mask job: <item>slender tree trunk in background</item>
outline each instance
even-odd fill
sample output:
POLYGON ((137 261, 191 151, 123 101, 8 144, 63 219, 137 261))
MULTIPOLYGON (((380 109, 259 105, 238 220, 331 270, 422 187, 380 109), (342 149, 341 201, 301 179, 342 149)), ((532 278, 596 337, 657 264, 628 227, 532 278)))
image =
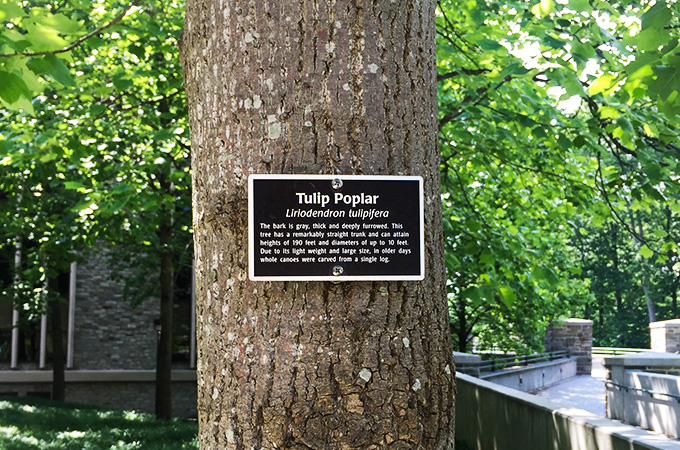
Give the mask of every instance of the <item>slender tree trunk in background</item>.
MULTIPOLYGON (((49 319, 50 319, 53 367, 52 400, 65 401, 65 355, 63 339, 62 308, 63 309, 61 301, 57 298, 49 301, 49 319)), ((50 278, 48 281, 48 289, 54 293, 59 292, 56 278, 50 278)))
POLYGON ((460 298, 457 303, 456 314, 458 318, 458 328, 456 329, 456 333, 458 340, 458 347, 457 351, 464 353, 468 352, 467 351, 468 338, 469 332, 468 334, 467 318, 465 306, 466 299, 460 298))
POLYGON ((326 0, 316 2, 281 0, 276 2, 188 1, 181 53, 191 124, 197 300, 199 444, 202 449, 453 449, 455 381, 445 295, 436 110, 434 1, 428 0, 402 2, 326 0), (425 182, 426 279, 420 282, 250 282, 247 275, 247 176, 252 173, 421 175, 425 182))
MULTIPOLYGON (((617 276, 621 276, 621 272, 619 268, 618 243, 618 225, 615 223, 611 225, 612 234, 611 232, 611 241, 613 248, 613 268, 617 276)), ((622 309, 622 291, 619 286, 619 283, 616 283, 615 292, 615 296, 616 308, 618 314, 622 309)))
POLYGON ((641 284, 642 289, 645 296, 647 308, 648 310, 649 322, 652 323, 657 321, 655 306, 654 302, 650 295, 649 291, 649 287, 646 281, 642 281, 641 284))
MULTIPOLYGON (((656 306, 650 294, 649 288, 647 280, 649 276, 646 264, 642 263, 644 268, 641 275, 641 287, 645 296, 646 304, 648 312, 649 323, 657 322, 656 313, 656 306)), ((642 244, 637 237, 638 236, 644 239, 644 231, 640 217, 638 214, 637 220, 639 228, 636 226, 635 213, 631 213, 631 222, 633 233, 634 231, 633 239, 639 252, 642 244)))
POLYGON ((171 217, 168 217, 167 223, 160 226, 158 231, 161 247, 160 288, 160 336, 158 341, 156 379, 156 401, 155 410, 157 418, 169 420, 172 416, 172 404, 171 400, 172 390, 171 376, 172 372, 172 339, 173 317, 173 288, 172 253, 170 248, 172 237, 171 217))
MULTIPOLYGON (((160 272, 159 276, 160 288, 160 334, 157 344, 156 390, 155 407, 156 418, 169 420, 172 416, 172 366, 174 289, 172 239, 173 235, 173 215, 171 210, 163 208, 164 219, 157 230, 160 246, 160 272)), ((160 173, 156 175, 161 194, 172 195, 172 184, 164 173, 160 173)), ((167 99, 163 98, 159 103, 159 113, 166 115, 169 111, 167 99)), ((161 117, 161 124, 165 129, 169 123, 168 119, 161 117)), ((161 55, 157 54, 155 58, 160 64, 163 60, 161 55)))

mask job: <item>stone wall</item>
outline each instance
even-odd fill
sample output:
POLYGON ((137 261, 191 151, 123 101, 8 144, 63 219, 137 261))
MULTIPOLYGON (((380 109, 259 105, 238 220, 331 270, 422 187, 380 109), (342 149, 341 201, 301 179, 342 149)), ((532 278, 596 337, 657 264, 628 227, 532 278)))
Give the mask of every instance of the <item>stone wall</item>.
POLYGON ((634 354, 605 357, 605 365, 607 372, 606 394, 607 398, 607 417, 673 437, 680 437, 680 375, 680 355, 672 353, 645 352, 634 354))
POLYGON ((670 353, 674 353, 680 351, 680 319, 674 319, 672 320, 662 321, 650 323, 651 350, 655 352, 670 353))
POLYGON ((501 386, 463 374, 457 374, 456 421, 456 449, 487 450, 668 450, 680 448, 678 441, 575 408, 567 408, 539 397, 501 386))
POLYGON ((156 332, 153 321, 159 317, 159 303, 157 299, 149 300, 134 308, 122 298, 122 285, 109 279, 111 269, 106 262, 105 252, 91 256, 87 262, 78 264, 76 271, 76 290, 74 348, 74 368, 83 369, 106 370, 110 369, 143 370, 156 369, 156 332))
POLYGON ((592 341, 593 321, 581 319, 567 319, 550 325, 546 331, 544 342, 546 352, 569 350, 572 357, 578 357, 577 368, 577 375, 590 375, 592 368, 592 341))

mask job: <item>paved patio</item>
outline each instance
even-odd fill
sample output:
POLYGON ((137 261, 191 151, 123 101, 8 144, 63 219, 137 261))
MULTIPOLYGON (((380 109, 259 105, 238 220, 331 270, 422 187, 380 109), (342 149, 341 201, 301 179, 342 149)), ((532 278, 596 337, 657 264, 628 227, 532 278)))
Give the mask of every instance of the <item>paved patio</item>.
POLYGON ((605 372, 602 358, 593 358, 593 369, 590 376, 577 376, 566 380, 536 393, 537 396, 547 399, 557 404, 567 407, 579 408, 600 416, 605 417, 606 413, 605 386, 605 372))

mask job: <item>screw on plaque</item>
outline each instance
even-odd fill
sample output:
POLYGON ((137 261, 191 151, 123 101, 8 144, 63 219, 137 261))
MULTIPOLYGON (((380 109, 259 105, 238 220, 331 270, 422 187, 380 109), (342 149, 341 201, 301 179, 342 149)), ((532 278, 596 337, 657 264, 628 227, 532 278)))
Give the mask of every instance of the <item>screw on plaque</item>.
POLYGON ((339 276, 343 274, 344 273, 344 269, 342 266, 338 265, 335 265, 332 270, 332 274, 335 276, 339 276))
POLYGON ((331 184, 333 189, 337 190, 343 187, 343 182, 341 179, 337 178, 336 178, 332 180, 331 184))

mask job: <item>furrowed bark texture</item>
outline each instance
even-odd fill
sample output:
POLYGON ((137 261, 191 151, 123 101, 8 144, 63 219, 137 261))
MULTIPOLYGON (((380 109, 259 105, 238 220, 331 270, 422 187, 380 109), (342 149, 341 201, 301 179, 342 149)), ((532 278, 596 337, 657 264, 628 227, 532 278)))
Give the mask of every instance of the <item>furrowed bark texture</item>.
POLYGON ((199 441, 202 449, 453 449, 455 383, 445 299, 437 138, 433 0, 407 1, 288 0, 266 1, 191 0, 187 2, 186 23, 181 49, 191 124, 197 294, 199 401, 199 441), (253 173, 422 175, 425 181, 426 280, 422 282, 250 282, 247 273, 247 176, 253 173))

